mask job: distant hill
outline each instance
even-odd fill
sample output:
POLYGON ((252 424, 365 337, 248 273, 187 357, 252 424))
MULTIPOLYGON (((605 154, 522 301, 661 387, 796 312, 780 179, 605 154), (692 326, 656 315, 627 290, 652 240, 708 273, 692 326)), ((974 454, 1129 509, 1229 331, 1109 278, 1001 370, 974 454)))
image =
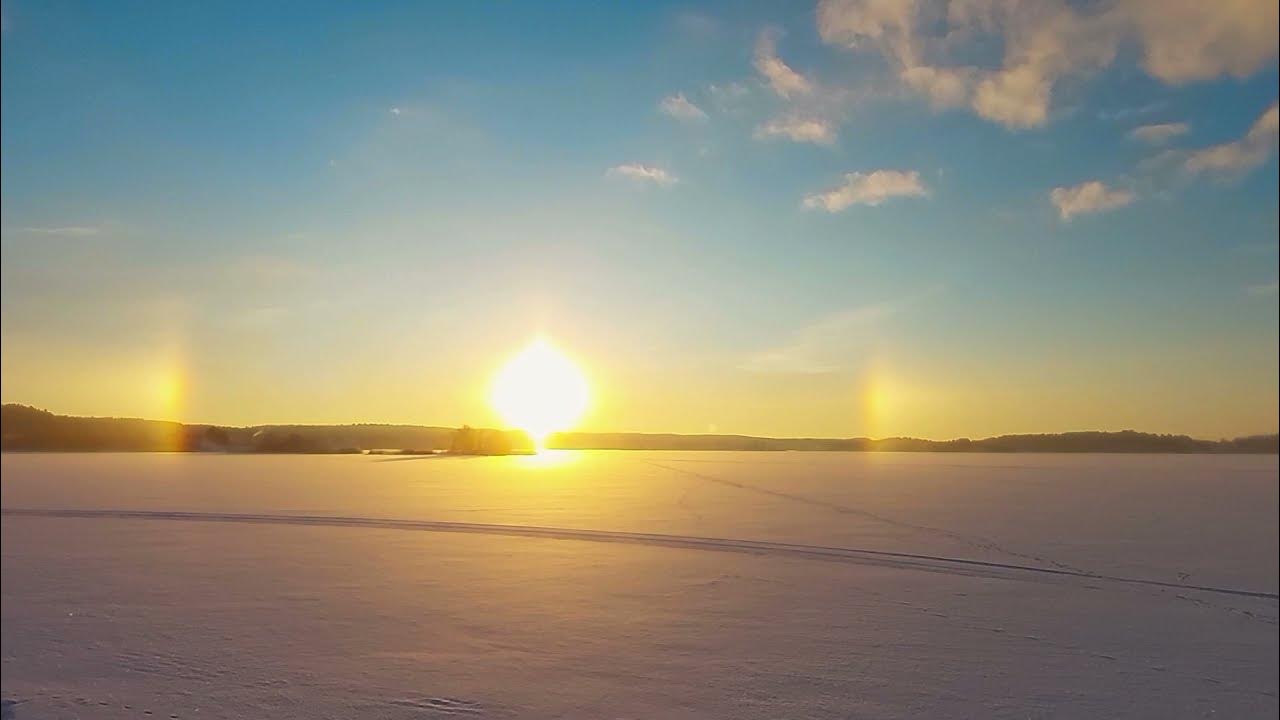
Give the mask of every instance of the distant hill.
POLYGON ((187 426, 174 422, 113 418, 85 418, 61 416, 27 406, 7 404, 0 408, 0 445, 4 450, 175 450, 196 449, 199 426, 187 426))
POLYGON ((325 453, 386 448, 448 449, 455 429, 442 427, 371 424, 341 425, 285 425, 232 427, 120 418, 103 418, 63 416, 23 405, 7 404, 0 408, 0 449, 18 451, 220 451, 247 452, 318 452, 325 453))
POLYGON ((721 450, 912 452, 1058 452, 1161 453, 1259 453, 1276 454, 1280 449, 1280 436, 1274 434, 1215 441, 1195 439, 1184 435, 1160 435, 1127 430, 1118 432, 1072 432, 1056 434, 1007 435, 978 440, 962 439, 939 441, 910 438, 871 439, 867 438, 830 439, 818 438, 773 438, 731 435, 692 435, 624 433, 557 433, 548 438, 548 447, 566 449, 721 450))
MULTIPOLYGON (((0 449, 8 451, 197 451, 307 453, 353 452, 380 449, 448 450, 453 446, 458 430, 449 427, 376 424, 332 425, 277 425, 234 427, 122 418, 71 417, 23 405, 7 404, 0 408, 0 449)), ((1001 436, 978 440, 963 439, 938 441, 909 438, 770 438, 735 435, 691 435, 635 433, 557 433, 548 438, 548 447, 560 449, 681 450, 971 452, 1250 453, 1275 454, 1280 453, 1280 436, 1273 434, 1214 441, 1182 436, 1123 431, 1001 436)), ((485 434, 510 435, 517 447, 521 445, 520 434, 478 429, 485 434)))

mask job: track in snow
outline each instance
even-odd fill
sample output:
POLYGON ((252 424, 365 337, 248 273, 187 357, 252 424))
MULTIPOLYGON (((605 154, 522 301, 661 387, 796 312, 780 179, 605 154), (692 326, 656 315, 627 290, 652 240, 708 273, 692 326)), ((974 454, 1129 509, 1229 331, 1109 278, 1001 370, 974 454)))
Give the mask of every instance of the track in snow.
POLYGON ((348 527, 494 535, 616 543, 790 557, 1004 578, 1051 576, 1265 599, 1280 600, 1278 593, 1198 585, 962 558, 851 548, 819 546, 752 540, 536 526, 358 517, 93 509, 78 510, 70 509, 4 508, 0 512, 5 517, 30 517, 172 521, 348 527))

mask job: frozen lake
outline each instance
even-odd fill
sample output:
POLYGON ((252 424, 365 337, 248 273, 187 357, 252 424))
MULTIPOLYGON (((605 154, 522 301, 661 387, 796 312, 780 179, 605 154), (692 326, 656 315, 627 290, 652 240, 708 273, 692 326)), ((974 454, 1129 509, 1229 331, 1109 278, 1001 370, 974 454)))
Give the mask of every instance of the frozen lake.
POLYGON ((0 490, 3 518, 3 692, 19 719, 30 717, 388 717, 745 718, 946 717, 1274 717, 1277 712, 1277 457, 1271 456, 968 455, 686 452, 557 452, 539 457, 484 458, 118 454, 4 454, 0 490))

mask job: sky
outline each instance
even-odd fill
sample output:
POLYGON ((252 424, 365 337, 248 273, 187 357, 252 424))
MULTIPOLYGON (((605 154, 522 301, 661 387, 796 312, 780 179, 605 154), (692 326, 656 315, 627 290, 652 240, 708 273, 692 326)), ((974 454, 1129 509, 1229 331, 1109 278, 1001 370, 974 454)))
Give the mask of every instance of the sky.
POLYGON ((645 3, 2 2, 0 396, 60 413, 144 417, 225 424, 368 422, 497 425, 487 388, 504 360, 544 336, 587 373, 593 401, 580 429, 839 437, 981 437, 1006 433, 1133 429, 1219 438, 1278 430, 1277 6, 1274 1, 999 0, 645 3))

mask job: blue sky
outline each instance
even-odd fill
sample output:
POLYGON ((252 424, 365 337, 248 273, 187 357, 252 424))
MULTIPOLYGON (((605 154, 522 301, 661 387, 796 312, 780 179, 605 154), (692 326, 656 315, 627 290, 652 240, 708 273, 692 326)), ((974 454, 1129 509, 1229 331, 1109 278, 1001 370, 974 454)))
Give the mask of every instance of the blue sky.
POLYGON ((1192 2, 1075 4, 973 0, 951 4, 913 3, 360 4, 4 3, 2 108, 3 398, 61 411, 235 423, 306 421, 494 422, 483 390, 496 365, 542 332, 585 366, 597 393, 587 429, 814 435, 972 435, 1124 427, 1215 436, 1277 430, 1277 321, 1276 8, 1262 1, 1222 10, 1192 2))

